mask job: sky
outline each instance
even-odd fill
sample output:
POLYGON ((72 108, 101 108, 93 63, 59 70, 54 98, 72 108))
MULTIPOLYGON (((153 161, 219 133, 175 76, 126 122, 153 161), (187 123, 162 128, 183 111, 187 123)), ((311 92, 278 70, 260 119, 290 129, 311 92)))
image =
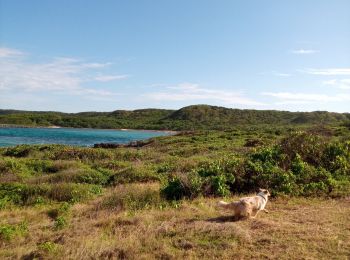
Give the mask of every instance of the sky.
POLYGON ((0 109, 11 109, 72 112, 87 111, 111 111, 119 109, 163 108, 175 109, 194 104, 205 104, 243 109, 305 111, 323 110, 338 112, 350 112, 350 0, 222 0, 218 1, 210 0, 66 0, 55 1, 29 0, 0 0, 0 109))

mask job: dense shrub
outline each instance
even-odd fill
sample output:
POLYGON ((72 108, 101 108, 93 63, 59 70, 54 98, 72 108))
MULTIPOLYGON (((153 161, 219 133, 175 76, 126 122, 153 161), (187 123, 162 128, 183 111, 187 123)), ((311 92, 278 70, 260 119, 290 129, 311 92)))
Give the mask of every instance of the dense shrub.
POLYGON ((200 179, 198 175, 193 176, 189 175, 180 174, 178 175, 172 176, 168 181, 166 185, 162 188, 161 193, 166 199, 171 200, 179 200, 183 198, 193 198, 199 195, 202 190, 202 182, 201 177, 200 179))
POLYGON ((201 165, 197 170, 198 175, 203 178, 204 189, 205 195, 209 195, 224 196, 228 195, 230 192, 230 188, 235 181, 235 172, 238 165, 239 161, 234 158, 230 159, 224 158, 226 159, 219 160, 212 162, 208 162, 201 165))
POLYGON ((110 171, 101 169, 97 170, 91 169, 84 169, 76 176, 75 181, 78 183, 82 183, 95 184, 104 185, 108 182, 109 178, 112 173, 110 171))
MULTIPOLYGON (((140 149, 126 148, 108 150, 51 145, 31 146, 21 146, 13 148, 0 148, 0 209, 12 204, 25 205, 62 201, 73 202, 83 200, 101 192, 101 186, 109 187, 123 184, 157 182, 162 183, 161 195, 170 200, 203 196, 225 196, 231 193, 241 193, 254 192, 259 188, 269 188, 274 195, 283 194, 306 196, 342 196, 350 194, 350 132, 339 137, 329 135, 338 131, 332 131, 319 135, 318 131, 302 131, 296 132, 292 129, 283 128, 283 136, 276 138, 268 145, 244 148, 245 140, 264 140, 266 145, 269 138, 273 138, 274 133, 273 129, 262 129, 252 126, 239 131, 214 132, 208 131, 186 133, 169 138, 160 138, 149 147, 140 149)), ((342 131, 348 130, 342 127, 342 131)))
POLYGON ((233 159, 224 158, 224 159, 202 163, 196 168, 186 175, 182 174, 178 174, 171 177, 166 185, 162 190, 162 194, 168 199, 173 199, 177 200, 184 197, 193 198, 201 194, 208 196, 224 196, 229 195, 230 189, 235 181, 234 173, 239 165, 239 160, 232 158, 233 159))
POLYGON ((7 179, 18 179, 14 177, 16 177, 21 178, 19 177, 30 176, 31 174, 24 164, 19 161, 19 159, 9 158, 0 158, 0 177, 3 183, 7 179))
POLYGON ((322 157, 322 165, 328 170, 336 174, 345 175, 350 176, 350 141, 346 141, 348 142, 340 143, 334 143, 328 144, 326 148, 322 157))
POLYGON ((326 147, 328 141, 326 137, 319 136, 308 132, 299 131, 297 132, 293 132, 288 136, 282 139, 278 145, 280 152, 284 156, 283 160, 280 160, 280 166, 285 169, 289 169, 293 160, 297 154, 301 157, 303 161, 315 166, 321 165, 322 161, 322 156, 326 147))
POLYGON ((1 183, 0 186, 0 199, 3 203, 4 207, 6 202, 7 203, 22 204, 24 199, 24 195, 22 195, 26 192, 27 186, 28 185, 17 183, 1 183))
POLYGON ((5 156, 20 157, 24 157, 28 156, 28 155, 32 149, 32 146, 28 145, 18 145, 20 146, 11 147, 6 149, 4 153, 5 156))
POLYGON ((29 178, 35 175, 40 175, 44 173, 53 173, 57 171, 54 165, 53 161, 36 159, 3 157, 4 158, 0 158, 0 176, 13 175, 22 180, 29 178))
POLYGON ((141 182, 149 182, 158 181, 160 180, 160 176, 152 170, 147 168, 143 168, 133 167, 131 166, 117 172, 111 175, 110 176, 107 182, 108 185, 112 185, 112 186, 120 184, 128 183, 141 182))
POLYGON ((265 187, 271 189, 275 195, 279 193, 298 195, 318 195, 322 194, 326 195, 331 193, 338 178, 345 175, 348 172, 350 159, 349 154, 348 143, 343 144, 329 143, 326 138, 308 133, 302 132, 295 132, 280 141, 276 146, 262 148, 257 151, 250 154, 244 164, 244 177, 239 179, 242 183, 238 186, 242 192, 252 191, 258 187, 265 187))
POLYGON ((201 195, 208 196, 224 196, 232 192, 253 192, 260 188, 269 188, 273 195, 284 194, 310 196, 328 195, 333 196, 346 194, 350 180, 350 141, 341 143, 329 141, 328 136, 321 136, 306 132, 291 132, 291 134, 282 139, 277 144, 252 150, 243 159, 239 160, 232 156, 217 160, 203 163, 189 173, 171 175, 162 192, 167 199, 180 199, 184 197, 191 198, 201 195))

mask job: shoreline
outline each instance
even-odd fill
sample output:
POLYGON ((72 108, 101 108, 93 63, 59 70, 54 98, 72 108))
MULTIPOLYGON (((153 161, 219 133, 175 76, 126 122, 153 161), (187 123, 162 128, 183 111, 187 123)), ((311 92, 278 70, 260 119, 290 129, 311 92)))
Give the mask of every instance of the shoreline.
POLYGON ((119 128, 121 129, 115 128, 85 128, 65 127, 53 125, 51 126, 30 126, 24 125, 4 124, 0 124, 0 128, 31 128, 36 129, 34 128, 55 129, 72 129, 91 130, 107 130, 126 131, 133 131, 152 132, 160 132, 172 134, 177 134, 181 132, 182 131, 169 130, 165 130, 145 129, 139 129, 119 128))

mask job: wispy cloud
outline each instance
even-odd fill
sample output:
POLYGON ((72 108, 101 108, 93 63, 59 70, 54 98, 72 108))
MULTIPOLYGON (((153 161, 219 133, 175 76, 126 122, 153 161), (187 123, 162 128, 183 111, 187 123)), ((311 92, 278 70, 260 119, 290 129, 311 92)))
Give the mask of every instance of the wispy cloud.
POLYGON ((21 56, 25 54, 24 53, 16 49, 4 48, 6 47, 0 47, 0 58, 9 57, 17 56, 21 56))
POLYGON ((145 94, 145 97, 157 101, 181 101, 204 102, 216 101, 221 103, 225 105, 238 105, 261 106, 265 104, 254 100, 244 96, 244 94, 240 92, 227 91, 223 90, 203 88, 199 84, 187 83, 182 83, 175 86, 169 86, 164 88, 166 89, 161 91, 145 94))
POLYGON ((324 86, 325 85, 328 85, 333 87, 346 90, 350 89, 350 79, 333 79, 331 80, 323 81, 324 86))
POLYGON ((277 104, 295 104, 300 103, 307 104, 305 103, 323 102, 327 103, 328 102, 337 102, 350 101, 350 95, 346 94, 342 94, 328 95, 324 94, 302 93, 280 92, 263 92, 262 95, 276 98, 280 100, 277 104))
POLYGON ((298 49, 296 50, 295 50, 290 51, 294 54, 303 55, 314 54, 320 52, 319 50, 309 49, 298 49))
POLYGON ((114 95, 111 91, 95 88, 88 88, 83 86, 83 83, 97 81, 107 81, 120 79, 126 77, 126 75, 101 75, 101 70, 111 65, 110 63, 85 62, 78 59, 67 57, 60 57, 51 59, 51 61, 41 63, 32 61, 28 55, 23 55, 22 51, 6 48, 0 48, 0 91, 10 91, 14 92, 18 91, 29 92, 62 92, 73 95, 99 95, 103 96, 114 95), (90 77, 91 74, 98 74, 98 76, 90 77))
POLYGON ((276 71, 272 70, 274 71, 264 72, 259 73, 259 75, 270 75, 280 77, 289 77, 293 75, 289 73, 284 73, 276 71))
POLYGON ((308 68, 310 69, 298 70, 301 72, 314 75, 335 76, 336 75, 350 75, 350 68, 332 68, 322 69, 308 68))
POLYGON ((276 76, 285 77, 290 77, 291 75, 292 74, 284 73, 275 73, 276 76))
POLYGON ((116 80, 125 79, 129 77, 128 75, 101 75, 103 76, 99 76, 95 77, 95 79, 96 81, 107 82, 116 80))

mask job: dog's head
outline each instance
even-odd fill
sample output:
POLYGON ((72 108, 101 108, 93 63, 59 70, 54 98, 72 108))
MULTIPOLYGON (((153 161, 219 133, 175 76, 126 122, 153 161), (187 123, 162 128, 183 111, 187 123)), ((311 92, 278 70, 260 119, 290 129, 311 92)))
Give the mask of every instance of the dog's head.
POLYGON ((259 193, 263 193, 264 195, 269 196, 271 195, 267 189, 263 189, 259 188, 259 193))

